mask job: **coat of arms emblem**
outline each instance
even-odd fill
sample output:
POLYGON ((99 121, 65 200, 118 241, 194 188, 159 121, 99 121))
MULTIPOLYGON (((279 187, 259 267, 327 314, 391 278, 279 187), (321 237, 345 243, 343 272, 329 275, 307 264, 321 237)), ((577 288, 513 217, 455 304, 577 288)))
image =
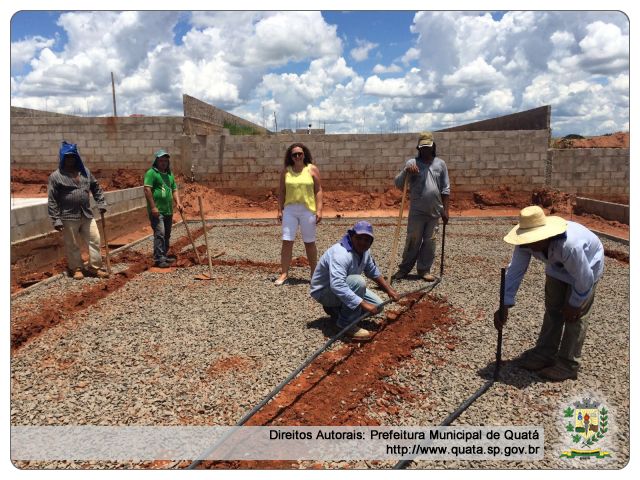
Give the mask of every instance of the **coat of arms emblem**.
POLYGON ((566 430, 571 436, 572 443, 581 448, 572 448, 568 451, 564 451, 560 457, 572 458, 579 457, 590 457, 603 458, 610 455, 610 452, 603 451, 599 448, 594 448, 599 441, 603 439, 608 431, 609 417, 609 412, 604 405, 601 405, 590 398, 586 398, 580 401, 574 402, 572 406, 568 406, 563 412, 566 430))

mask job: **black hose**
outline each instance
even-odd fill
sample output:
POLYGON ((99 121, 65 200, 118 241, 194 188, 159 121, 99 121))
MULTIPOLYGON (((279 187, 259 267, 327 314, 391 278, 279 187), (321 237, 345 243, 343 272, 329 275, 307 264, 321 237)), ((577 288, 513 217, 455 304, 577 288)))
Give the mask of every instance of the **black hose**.
MULTIPOLYGON (((498 330, 498 336, 496 352, 496 362, 492 379, 488 381, 469 397, 453 412, 438 426, 448 426, 461 415, 464 411, 493 385, 498 378, 501 365, 502 337, 502 324, 498 330)), ((499 313, 501 317, 502 323, 504 323, 504 310, 505 282, 506 269, 502 267, 501 272, 500 297, 500 306, 499 313)), ((399 461, 394 465, 393 469, 403 469, 413 462, 415 457, 399 461)), ((443 247, 444 245, 444 229, 443 231, 443 247)))
MULTIPOLYGON (((237 422, 235 426, 242 426, 276 395, 305 368, 323 352, 330 346, 338 340, 350 329, 360 321, 372 315, 368 312, 366 312, 344 328, 311 355, 297 368, 278 385, 260 402, 248 412, 237 422)), ((226 434, 217 442, 203 453, 186 468, 193 469, 199 465, 202 461, 228 438, 234 430, 231 430, 226 434)), ((398 298, 403 298, 409 295, 428 289, 427 293, 437 286, 441 282, 442 278, 437 278, 435 282, 408 293, 403 294, 398 298)), ((389 299, 378 306, 381 307, 393 301, 389 299)))
MULTIPOLYGON (((488 381, 469 397, 453 412, 438 426, 448 426, 460 416, 464 411, 493 385, 494 381, 493 379, 488 381)), ((414 461, 415 457, 403 460, 402 460, 394 465, 393 469, 405 469, 414 461)))

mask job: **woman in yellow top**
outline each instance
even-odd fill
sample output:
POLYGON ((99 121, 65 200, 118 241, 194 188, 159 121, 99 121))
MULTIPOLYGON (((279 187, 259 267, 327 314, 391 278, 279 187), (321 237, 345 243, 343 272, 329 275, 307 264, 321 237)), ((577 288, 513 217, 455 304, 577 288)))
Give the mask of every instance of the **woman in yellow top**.
POLYGON ((316 226, 322 219, 322 190, 319 170, 312 162, 312 155, 308 148, 301 143, 294 143, 288 147, 284 160, 284 168, 280 177, 278 220, 282 225, 281 273, 274 283, 279 286, 286 282, 291 261, 294 240, 299 225, 312 276, 317 263, 316 226))

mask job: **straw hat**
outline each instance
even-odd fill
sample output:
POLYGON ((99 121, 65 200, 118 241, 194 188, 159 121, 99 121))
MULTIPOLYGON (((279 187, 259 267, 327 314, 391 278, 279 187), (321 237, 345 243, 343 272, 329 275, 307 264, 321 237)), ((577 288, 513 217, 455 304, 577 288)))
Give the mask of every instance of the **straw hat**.
POLYGON ((519 223, 504 237, 504 241, 513 245, 522 245, 532 243, 546 239, 562 233, 567 230, 567 221, 561 217, 555 216, 545 216, 544 211, 538 206, 530 206, 521 210, 519 217, 519 223))

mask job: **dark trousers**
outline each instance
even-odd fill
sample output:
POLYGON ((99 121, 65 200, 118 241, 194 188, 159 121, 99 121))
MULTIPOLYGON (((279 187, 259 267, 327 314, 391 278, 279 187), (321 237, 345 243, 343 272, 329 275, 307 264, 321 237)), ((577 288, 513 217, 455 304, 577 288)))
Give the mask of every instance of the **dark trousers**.
POLYGON ((157 217, 150 215, 151 226, 153 230, 154 240, 153 256, 156 264, 166 261, 169 248, 172 225, 172 215, 166 216, 161 214, 157 217))

